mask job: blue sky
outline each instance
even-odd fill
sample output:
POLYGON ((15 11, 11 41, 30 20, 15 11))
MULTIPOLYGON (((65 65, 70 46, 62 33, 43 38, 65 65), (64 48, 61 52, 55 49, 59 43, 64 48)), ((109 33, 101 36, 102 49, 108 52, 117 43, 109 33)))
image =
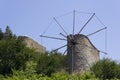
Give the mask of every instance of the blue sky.
MULTIPOLYGON (((30 37, 42 44, 49 50, 56 48, 66 43, 61 41, 60 42, 53 40, 46 39, 42 39, 42 43, 40 38, 39 35, 42 34, 53 18, 54 17, 61 15, 65 13, 70 12, 74 10, 88 12, 92 13, 96 13, 96 14, 107 27, 107 49, 108 55, 105 55, 101 53, 101 57, 108 57, 114 59, 118 61, 120 60, 120 50, 119 52, 120 38, 119 36, 120 32, 120 9, 120 0, 0 0, 0 29, 1 27, 4 32, 4 30, 7 25, 9 25, 12 31, 17 35, 25 35, 30 37)), ((104 34, 103 36, 104 31, 102 32, 97 34, 90 37, 91 41, 95 44, 95 46, 101 50, 105 51, 104 42, 105 44, 104 38, 104 34)), ((92 27, 89 25, 84 29, 83 34, 85 33, 87 34, 104 27, 99 24, 95 23, 96 26, 92 26, 92 27), (97 29, 97 24, 100 27, 98 28, 97 29)), ((73 19, 69 17, 73 15, 69 15, 69 16, 62 18, 59 20, 66 30, 67 31, 71 30, 71 28, 67 28, 68 26, 66 25, 71 25, 73 24, 68 24, 70 20, 72 20, 73 19)), ((53 26, 49 28, 48 32, 45 34, 48 35, 52 34, 59 37, 61 35, 57 35, 60 34, 55 32, 58 30, 60 32, 62 32, 61 31, 57 25, 56 26, 54 21, 53 24, 53 26)), ((77 21, 75 31, 80 30, 80 28, 79 23, 78 25, 79 20, 75 20, 77 21)), ((95 19, 94 19, 90 22, 94 22, 95 19)), ((79 19, 79 16, 78 18, 75 19, 79 19)), ((83 18, 85 17, 83 16, 82 16, 83 18)))

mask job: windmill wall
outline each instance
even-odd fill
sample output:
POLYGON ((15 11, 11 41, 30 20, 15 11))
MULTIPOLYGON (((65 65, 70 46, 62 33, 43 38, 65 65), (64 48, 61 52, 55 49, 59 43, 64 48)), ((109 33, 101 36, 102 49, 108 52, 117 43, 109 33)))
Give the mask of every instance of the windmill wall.
POLYGON ((68 69, 70 73, 83 73, 81 72, 88 70, 86 71, 90 70, 90 67, 95 63, 98 61, 99 61, 100 57, 99 56, 99 52, 90 41, 91 40, 87 39, 89 38, 81 34, 77 34, 73 36, 74 38, 74 42, 76 42, 72 45, 74 46, 71 46, 71 42, 68 38, 67 50, 68 48, 67 59, 68 69))

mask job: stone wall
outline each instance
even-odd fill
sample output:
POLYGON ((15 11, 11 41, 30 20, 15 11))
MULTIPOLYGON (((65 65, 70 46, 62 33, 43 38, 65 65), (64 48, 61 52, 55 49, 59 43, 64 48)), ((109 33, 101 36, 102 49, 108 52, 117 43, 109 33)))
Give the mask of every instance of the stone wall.
POLYGON ((24 42, 25 42, 25 43, 27 46, 28 47, 36 49, 36 51, 41 53, 45 53, 46 49, 45 47, 41 45, 37 42, 31 38, 26 36, 19 36, 20 39, 24 42))

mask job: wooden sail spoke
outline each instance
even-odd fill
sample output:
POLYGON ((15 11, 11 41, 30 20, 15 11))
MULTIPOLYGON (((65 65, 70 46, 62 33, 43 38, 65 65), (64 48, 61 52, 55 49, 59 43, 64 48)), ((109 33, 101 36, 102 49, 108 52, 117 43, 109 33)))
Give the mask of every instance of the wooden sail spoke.
POLYGON ((56 49, 51 51, 51 52, 55 52, 58 51, 58 50, 63 48, 67 46, 68 45, 64 45, 56 49))
POLYGON ((39 36, 41 37, 53 39, 59 40, 63 40, 67 41, 68 40, 61 38, 53 37, 41 35, 39 36))
POLYGON ((84 25, 80 30, 78 33, 79 35, 82 31, 90 21, 94 16, 95 14, 94 12, 93 14, 90 18, 84 25))
POLYGON ((88 36, 94 35, 95 34, 103 30, 107 29, 107 27, 105 27, 103 28, 98 30, 94 32, 87 35, 88 36))

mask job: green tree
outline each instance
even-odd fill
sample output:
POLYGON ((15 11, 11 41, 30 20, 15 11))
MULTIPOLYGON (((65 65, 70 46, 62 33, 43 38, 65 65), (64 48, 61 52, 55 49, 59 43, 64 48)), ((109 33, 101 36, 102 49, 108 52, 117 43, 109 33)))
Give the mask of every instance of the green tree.
POLYGON ((37 67, 36 71, 37 69, 37 73, 46 74, 44 75, 51 76, 51 74, 55 72, 60 71, 63 69, 63 71, 66 67, 66 56, 63 55, 59 53, 48 53, 50 54, 46 53, 45 55, 41 55, 38 62, 37 67))
POLYGON ((12 71, 12 69, 16 69, 17 70, 21 69, 25 69, 25 65, 26 61, 28 61, 29 58, 33 56, 30 55, 35 51, 33 51, 30 49, 26 47, 24 47, 26 46, 19 41, 14 39, 10 40, 4 40, 0 41, 0 56, 1 54, 0 59, 0 73, 3 74, 11 73, 12 71))
POLYGON ((4 38, 9 39, 13 37, 13 34, 9 26, 7 26, 4 34, 4 38))
POLYGON ((118 64, 116 64, 118 63, 110 59, 106 58, 102 59, 104 60, 101 60, 92 66, 91 71, 95 73, 93 74, 97 75, 95 76, 101 78, 104 80, 108 79, 112 79, 116 78, 120 79, 120 65, 118 64))
POLYGON ((0 73, 4 75, 7 74, 12 73, 12 69, 19 70, 25 70, 26 66, 26 62, 30 60, 32 58, 33 58, 35 52, 36 51, 27 47, 26 46, 18 37, 13 35, 11 30, 10 30, 8 26, 6 29, 6 32, 3 34, 6 35, 4 39, 0 40, 0 73))

